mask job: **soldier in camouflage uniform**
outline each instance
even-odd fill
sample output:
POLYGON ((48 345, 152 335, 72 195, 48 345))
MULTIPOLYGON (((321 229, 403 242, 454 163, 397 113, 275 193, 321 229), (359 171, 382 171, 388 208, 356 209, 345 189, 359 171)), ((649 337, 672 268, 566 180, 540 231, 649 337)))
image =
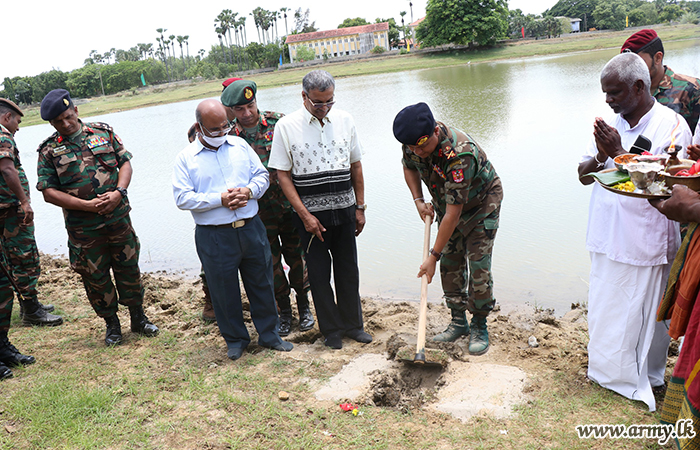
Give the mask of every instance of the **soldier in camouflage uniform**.
POLYGON ((159 331, 145 316, 142 305, 144 292, 138 264, 140 245, 131 223, 129 215, 130 207, 126 191, 131 179, 131 155, 109 125, 102 123, 82 123, 67 90, 57 89, 47 93, 41 104, 41 118, 49 122, 57 131, 39 145, 37 189, 42 192, 45 201, 62 207, 68 236, 68 246, 71 268, 80 274, 89 300, 97 315, 105 319, 107 326, 105 341, 106 345, 116 345, 122 342, 121 328, 117 314, 118 302, 129 307, 132 332, 154 337, 159 331), (111 268, 116 284, 116 291, 110 275, 111 268))
POLYGON ((694 132, 700 118, 700 82, 697 78, 675 73, 668 67, 663 64, 664 48, 661 40, 655 31, 650 29, 644 29, 635 33, 627 39, 621 48, 621 52, 632 52, 638 54, 645 62, 649 68, 651 79, 650 91, 658 102, 670 108, 685 118, 692 132, 694 132))
POLYGON ((63 323, 62 317, 47 313, 54 310, 53 305, 44 305, 39 302, 36 286, 40 272, 39 255, 34 236, 33 212, 30 203, 30 196, 27 178, 19 160, 19 152, 13 139, 21 121, 22 112, 10 100, 0 99, 0 174, 0 209, 5 220, 2 238, 5 251, 23 298, 20 299, 20 316, 24 325, 33 325, 56 326, 63 323))
MULTIPOLYGON (((312 328, 315 322, 309 307, 307 293, 309 289, 300 237, 292 222, 293 213, 291 205, 284 195, 279 185, 276 170, 270 171, 270 186, 258 203, 260 216, 266 228, 271 248, 276 301, 280 312, 280 336, 286 336, 291 332, 292 313, 290 297, 290 285, 295 291, 301 332, 312 328), (290 268, 288 281, 281 261, 282 255, 290 268)), ((276 123, 284 114, 268 111, 260 112, 257 107, 256 96, 257 85, 251 80, 236 80, 223 90, 221 100, 234 118, 234 127, 231 132, 245 140, 259 156, 264 166, 268 168, 268 160, 276 123)))
POLYGON ((491 270, 491 256, 499 219, 500 207, 503 195, 501 182, 485 153, 471 137, 459 130, 435 121, 429 107, 423 102, 405 108, 396 116, 393 127, 395 137, 402 143, 404 175, 421 217, 432 216, 436 212, 439 225, 437 237, 428 257, 421 266, 418 276, 427 275, 430 283, 435 272, 435 265, 439 260, 442 285, 447 305, 451 309, 452 321, 446 330, 432 339, 439 342, 451 342, 463 335, 469 335, 469 353, 480 356, 490 348, 486 320, 495 303, 491 270), (432 198, 432 205, 424 200, 420 180, 427 186, 432 198), (471 327, 466 322, 466 309, 472 314, 471 327))
MULTIPOLYGON (((15 103, 6 99, 0 99, 0 171, 2 175, 0 179, 0 234, 4 229, 6 221, 11 217, 20 221, 25 226, 31 224, 33 220, 33 213, 26 188, 26 176, 22 185, 18 168, 21 170, 18 153, 13 137, 19 126, 23 113, 15 103)), ((15 366, 35 363, 35 357, 21 354, 10 342, 8 338, 14 295, 9 277, 10 273, 10 267, 1 248, 0 250, 0 263, 3 267, 0 271, 0 380, 12 377, 13 373, 8 366, 15 366)))

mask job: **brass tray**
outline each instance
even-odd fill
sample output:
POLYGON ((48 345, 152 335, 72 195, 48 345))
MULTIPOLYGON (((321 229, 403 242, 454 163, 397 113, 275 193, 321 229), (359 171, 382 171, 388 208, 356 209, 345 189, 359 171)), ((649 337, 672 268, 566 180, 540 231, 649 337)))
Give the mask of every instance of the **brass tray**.
MULTIPOLYGON (((643 199, 664 199, 672 197, 670 193, 666 194, 657 194, 659 195, 624 191, 616 189, 610 186, 604 184, 594 177, 597 183, 606 190, 620 195, 643 199)), ((599 172, 610 172, 617 171, 617 168, 608 168, 599 172)))

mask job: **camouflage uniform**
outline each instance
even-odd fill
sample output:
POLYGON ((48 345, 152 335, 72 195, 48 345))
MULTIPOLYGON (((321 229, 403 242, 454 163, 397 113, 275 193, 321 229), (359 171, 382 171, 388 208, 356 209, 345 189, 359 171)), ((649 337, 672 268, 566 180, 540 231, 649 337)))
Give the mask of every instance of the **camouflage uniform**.
MULTIPOLYGON (((40 271, 40 261, 34 235, 34 224, 27 225, 23 223, 24 215, 18 212, 19 200, 9 188, 3 178, 0 176, 0 210, 4 211, 4 231, 2 235, 4 249, 23 297, 27 300, 37 300, 38 295, 36 287, 40 271)), ((30 194, 26 175, 20 163, 19 154, 12 135, 6 128, 0 125, 0 158, 9 158, 13 161, 26 196, 29 198, 30 194)))
POLYGON ((453 310, 462 311, 468 310, 473 315, 486 316, 493 308, 495 302, 492 291, 491 257, 503 194, 501 182, 485 153, 471 137, 461 131, 436 122, 440 129, 438 147, 427 159, 419 158, 404 144, 402 164, 407 168, 418 171, 422 180, 428 188, 432 197, 432 202, 439 223, 445 215, 447 204, 463 205, 460 220, 444 249, 440 264, 441 279, 447 305, 453 310))
MULTIPOLYGON (((270 186, 262 198, 258 200, 259 214, 265 226, 270 244, 273 261, 273 272, 276 298, 278 306, 283 310, 290 308, 290 284, 297 294, 297 298, 304 296, 309 289, 308 277, 306 273, 300 237, 292 221, 293 214, 291 205, 284 194, 279 184, 276 170, 268 169, 270 173, 270 186), (281 260, 282 255, 290 268, 288 281, 285 275, 281 260)), ((248 136, 238 122, 234 121, 236 125, 233 132, 247 142, 259 156, 263 164, 267 169, 274 131, 274 127, 283 114, 268 111, 260 112, 260 119, 256 136, 248 136)))
MULTIPOLYGON (((138 264, 140 246, 129 217, 130 206, 127 198, 123 197, 118 205, 111 213, 103 215, 91 212, 63 209, 68 238, 68 245, 71 268, 81 275, 88 298, 93 308, 100 317, 112 317, 117 311, 119 303, 128 306, 142 306, 144 293, 138 264), (110 266, 116 283, 116 292, 109 273, 110 266)), ((56 132, 39 145, 37 190, 42 191, 48 188, 53 188, 85 200, 91 200, 104 193, 115 190, 118 180, 118 168, 132 157, 109 125, 102 123, 82 123, 82 133, 74 139, 67 138, 56 132)))
POLYGON ((669 67, 665 66, 665 73, 656 91, 652 93, 659 103, 663 104, 684 117, 693 133, 700 117, 700 80, 696 78, 674 73, 669 67))

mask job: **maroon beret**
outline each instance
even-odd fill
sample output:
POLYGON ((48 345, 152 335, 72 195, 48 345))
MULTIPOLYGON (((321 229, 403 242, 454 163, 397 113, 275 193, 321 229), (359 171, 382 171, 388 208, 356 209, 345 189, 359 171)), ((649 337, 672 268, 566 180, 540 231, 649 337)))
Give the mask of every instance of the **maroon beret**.
POLYGON ((630 36, 623 44, 621 49, 621 53, 628 51, 638 54, 639 52, 643 50, 653 42, 660 39, 655 31, 651 29, 643 29, 630 36))
POLYGON ((242 79, 240 78, 229 78, 222 82, 222 86, 225 88, 235 81, 240 80, 242 79))

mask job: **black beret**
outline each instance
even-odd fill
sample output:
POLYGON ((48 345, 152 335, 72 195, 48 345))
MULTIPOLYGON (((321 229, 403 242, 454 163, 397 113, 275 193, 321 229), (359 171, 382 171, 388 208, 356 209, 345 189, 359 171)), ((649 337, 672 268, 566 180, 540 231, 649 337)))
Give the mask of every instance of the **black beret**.
POLYGON ((73 103, 67 90, 63 89, 54 89, 47 94, 41 102, 40 111, 41 118, 46 121, 51 121, 70 108, 73 107, 73 103))
POLYGON ((393 124, 393 132, 396 139, 403 144, 414 146, 421 146, 434 132, 436 123, 432 113, 427 104, 421 102, 417 104, 406 107, 399 112, 396 117, 393 124))
POLYGON ((253 101, 257 90, 257 86, 255 82, 248 80, 239 79, 228 85, 224 90, 221 96, 221 101, 225 106, 230 107, 247 104, 253 101))
POLYGON ((24 116, 23 112, 20 109, 15 103, 8 99, 2 98, 0 98, 0 105, 3 105, 13 110, 21 116, 24 116))

